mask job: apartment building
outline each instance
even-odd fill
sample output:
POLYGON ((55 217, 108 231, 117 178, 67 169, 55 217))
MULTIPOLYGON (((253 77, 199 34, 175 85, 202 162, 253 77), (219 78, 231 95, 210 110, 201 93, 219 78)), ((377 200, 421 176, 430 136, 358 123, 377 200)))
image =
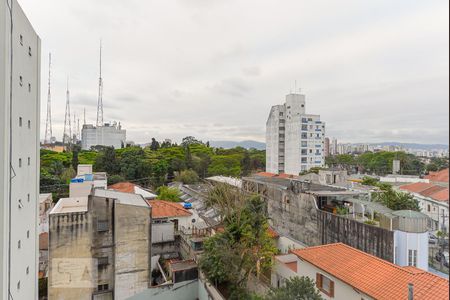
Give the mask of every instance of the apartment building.
POLYGON ((0 1, 0 94, 0 155, 0 299, 36 299, 38 295, 37 275, 38 271, 38 238, 39 158, 40 88, 40 39, 16 0, 0 1))
POLYGON ((272 106, 266 125, 266 171, 277 174, 281 173, 292 174, 296 175, 313 167, 320 167, 324 166, 325 152, 324 153, 325 133, 325 123, 320 120, 320 115, 306 114, 305 104, 305 95, 295 93, 287 94, 285 103, 281 105, 272 106))
POLYGON ((49 270, 48 293, 49 299, 74 299, 99 300, 126 299, 141 292, 150 287, 151 279, 151 206, 139 195, 96 188, 87 196, 60 199, 50 213, 49 236, 49 270))
POLYGON ((372 299, 413 299, 417 300, 424 299, 448 299, 449 287, 448 280, 431 273, 416 268, 411 266, 401 267, 341 243, 292 250, 290 254, 276 256, 271 278, 272 286, 276 287, 283 286, 287 279, 304 276, 313 279, 323 299, 367 300, 372 299))

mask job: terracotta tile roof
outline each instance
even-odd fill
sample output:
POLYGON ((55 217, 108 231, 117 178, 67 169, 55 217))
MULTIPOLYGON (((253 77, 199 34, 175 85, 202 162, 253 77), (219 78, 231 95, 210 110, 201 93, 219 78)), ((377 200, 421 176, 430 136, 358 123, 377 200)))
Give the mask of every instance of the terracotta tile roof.
POLYGON ((414 183, 406 185, 400 186, 400 189, 403 190, 419 194, 425 197, 428 197, 438 201, 449 201, 449 189, 446 187, 441 186, 430 183, 422 183, 418 182, 420 183, 414 183))
POLYGON ((267 177, 285 178, 298 178, 299 176, 288 174, 283 173, 279 174, 272 173, 266 172, 260 172, 255 174, 258 176, 267 177))
POLYGON ((419 193, 435 185, 431 184, 433 183, 429 183, 417 182, 418 183, 414 183, 400 186, 400 189, 405 190, 416 193, 419 193))
POLYGON ((135 193, 135 184, 134 184, 130 182, 121 182, 108 186, 108 189, 112 189, 120 192, 131 193, 135 193))
POLYGON ((39 234, 39 250, 48 250, 49 240, 48 233, 46 232, 42 232, 44 233, 39 234))
POLYGON ((185 209, 183 207, 181 203, 177 203, 163 200, 148 200, 147 202, 151 205, 152 209, 152 218, 178 217, 183 217, 190 216, 193 214, 192 213, 185 209))
POLYGON ((442 299, 448 299, 449 287, 449 281, 431 273, 412 267, 401 267, 341 243, 320 246, 294 250, 292 252, 302 260, 306 261, 320 269, 326 272, 365 294, 376 299, 407 299, 408 287, 408 283, 414 283, 414 300, 429 299, 439 300, 442 299))
POLYGON ((429 175, 425 176, 425 178, 431 180, 429 181, 444 182, 448 183, 449 181, 449 168, 439 171, 435 172, 430 172, 429 175))

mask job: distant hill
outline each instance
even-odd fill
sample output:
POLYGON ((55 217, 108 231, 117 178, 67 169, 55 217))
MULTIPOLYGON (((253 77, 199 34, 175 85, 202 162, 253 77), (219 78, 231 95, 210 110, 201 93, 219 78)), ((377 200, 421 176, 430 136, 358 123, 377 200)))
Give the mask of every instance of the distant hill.
POLYGON ((237 147, 242 147, 247 149, 254 148, 260 150, 265 150, 266 146, 265 147, 265 143, 249 140, 245 141, 238 142, 234 141, 210 141, 210 145, 214 147, 227 149, 237 147))

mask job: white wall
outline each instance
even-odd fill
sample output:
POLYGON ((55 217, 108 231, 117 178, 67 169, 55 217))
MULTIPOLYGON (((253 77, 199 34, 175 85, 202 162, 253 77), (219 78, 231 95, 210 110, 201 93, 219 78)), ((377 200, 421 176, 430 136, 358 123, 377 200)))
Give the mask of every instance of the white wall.
POLYGON ((151 240, 152 238, 152 243, 157 243, 173 241, 175 240, 174 233, 174 224, 170 221, 166 223, 153 223, 152 226, 152 233, 151 240))
POLYGON ((409 233, 401 231, 395 230, 394 235, 395 264, 402 266, 408 266, 408 250, 417 250, 417 265, 416 267, 426 271, 428 271, 428 232, 420 233, 409 233))
POLYGON ((40 40, 16 0, 12 0, 13 32, 11 37, 10 14, 5 0, 0 2, 0 127, 0 204, 0 299, 8 299, 8 285, 13 299, 37 299, 38 241, 39 177, 39 139, 40 105, 40 40), (9 265, 11 265, 10 274, 10 284, 8 284, 9 265), (11 44, 13 54, 11 71, 11 44), (10 104, 10 95, 12 95, 12 108, 10 104), (9 166, 10 159, 12 168, 11 174, 9 166), (12 91, 9 87, 12 82, 12 91), (22 44, 19 37, 22 36, 22 44), (19 117, 22 121, 20 126, 19 117), (11 179, 11 190, 9 184, 11 179))

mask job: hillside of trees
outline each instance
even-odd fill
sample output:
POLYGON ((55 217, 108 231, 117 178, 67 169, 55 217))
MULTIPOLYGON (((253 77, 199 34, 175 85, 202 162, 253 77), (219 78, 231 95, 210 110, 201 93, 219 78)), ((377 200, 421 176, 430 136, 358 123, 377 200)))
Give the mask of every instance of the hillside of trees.
POLYGON ((121 149, 115 149, 111 147, 98 147, 91 151, 85 151, 76 146, 69 152, 58 153, 49 150, 41 149, 41 193, 54 192, 58 198, 62 196, 67 196, 69 180, 75 176, 76 165, 81 164, 92 164, 95 172, 108 172, 108 185, 125 180, 135 182, 142 185, 151 187, 155 189, 175 179, 177 175, 184 181, 190 182, 210 176, 219 175, 238 177, 248 175, 253 172, 263 171, 265 167, 265 151, 238 147, 230 149, 214 148, 192 137, 185 137, 180 145, 166 142, 159 142, 154 139, 147 147, 133 146, 121 149))

